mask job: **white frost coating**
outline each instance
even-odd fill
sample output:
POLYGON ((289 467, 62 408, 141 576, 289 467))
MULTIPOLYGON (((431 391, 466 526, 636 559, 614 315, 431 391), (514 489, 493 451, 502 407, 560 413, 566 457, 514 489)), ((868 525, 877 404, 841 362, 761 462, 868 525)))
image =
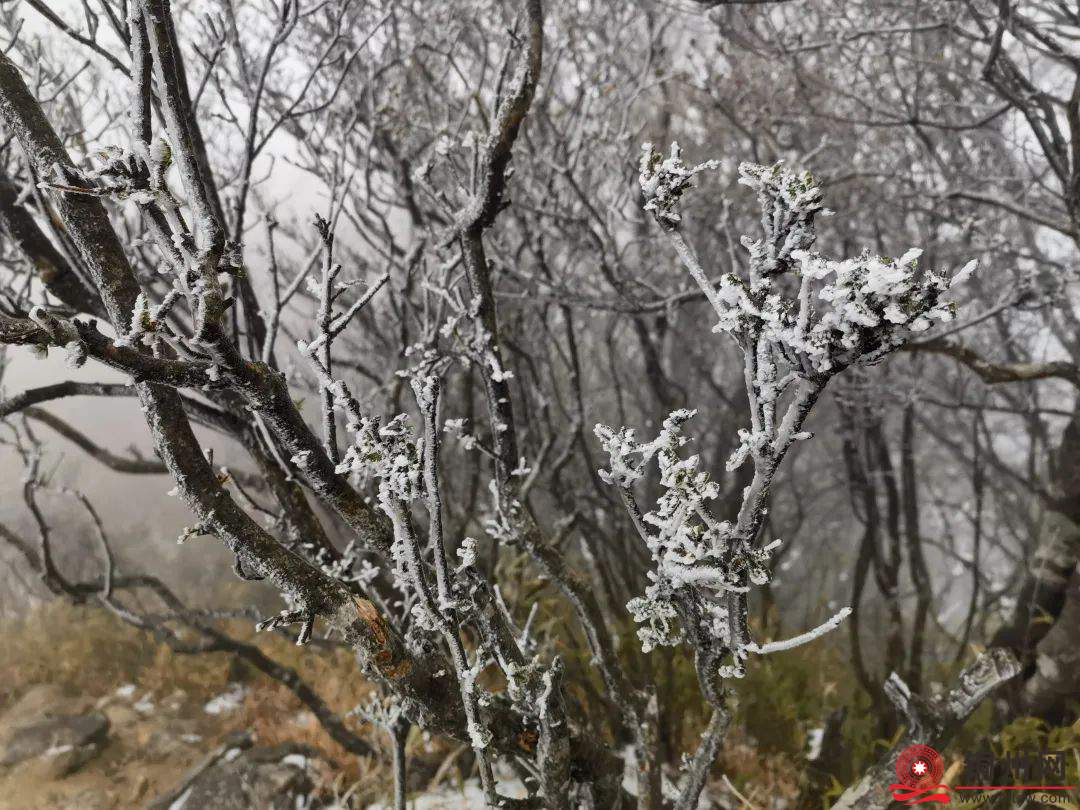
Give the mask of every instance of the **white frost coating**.
POLYGON ((598 473, 602 481, 625 487, 642 477, 644 468, 663 446, 679 448, 689 440, 680 436, 681 426, 695 415, 696 411, 683 409, 672 412, 664 422, 660 433, 655 440, 646 444, 636 443, 634 430, 626 428, 615 430, 602 424, 597 424, 594 429, 595 435, 601 440, 603 449, 609 454, 611 465, 610 470, 599 470, 598 473), (631 461, 630 456, 640 456, 639 462, 631 461))
POLYGON ((694 166, 687 166, 681 159, 681 149, 677 142, 673 142, 667 159, 654 150, 651 143, 643 144, 640 166, 639 182, 645 201, 644 210, 652 212, 661 224, 676 225, 681 219, 677 204, 685 191, 693 187, 693 179, 695 175, 709 169, 715 169, 719 164, 714 159, 694 166))
POLYGON ((85 365, 87 358, 87 353, 85 348, 81 342, 77 341, 70 341, 64 345, 65 361, 68 368, 73 369, 78 369, 85 365))
POLYGON ((817 760, 821 755, 825 729, 822 727, 812 729, 808 732, 807 745, 807 752, 806 756, 808 760, 813 761, 817 760))
POLYGON ((172 289, 165 296, 159 305, 151 306, 145 293, 140 293, 137 297, 133 309, 130 328, 127 333, 118 335, 112 343, 117 347, 136 347, 140 345, 156 346, 161 338, 159 331, 162 327, 166 317, 183 295, 178 289, 172 289))
POLYGON ((794 639, 760 645, 751 641, 747 618, 747 593, 771 580, 770 558, 777 545, 755 546, 769 505, 769 490, 776 470, 792 443, 813 438, 802 425, 830 377, 853 365, 873 363, 899 347, 909 335, 955 317, 955 307, 943 294, 970 275, 975 263, 967 263, 952 280, 919 266, 920 248, 909 249, 896 259, 864 252, 854 258, 832 260, 811 251, 816 239, 815 218, 833 213, 824 208, 821 185, 810 173, 791 171, 779 163, 769 166, 745 163, 739 167, 740 183, 757 192, 763 234, 740 240, 750 256, 746 278, 730 272, 714 282, 682 233, 679 206, 695 175, 717 164, 713 161, 687 167, 676 143, 666 159, 645 143, 639 180, 647 212, 652 213, 718 318, 714 331, 727 332, 742 351, 750 425, 738 431, 738 442, 726 466, 730 472, 751 461, 754 473, 734 524, 717 520, 708 509, 720 489, 699 466, 698 456, 681 457, 682 427, 695 412, 686 410, 672 412, 655 441, 639 443, 632 429, 596 425, 595 432, 611 462, 600 478, 618 487, 639 535, 649 549, 654 565, 644 594, 626 605, 638 624, 643 651, 688 640, 699 647, 717 651, 720 677, 743 677, 747 655, 783 651, 811 641, 837 626, 851 611, 845 608, 823 625, 794 639), (630 489, 655 458, 663 491, 653 511, 641 513, 630 489))
MULTIPOLYGON (((474 777, 459 783, 442 787, 414 798, 410 796, 408 804, 409 810, 461 810, 461 808, 480 808, 488 806, 479 780, 474 777)), ((520 780, 508 774, 500 774, 498 789, 499 794, 511 798, 525 799, 529 793, 520 780)), ((367 810, 392 810, 392 804, 375 803, 367 806, 367 810)))
POLYGON ((643 653, 647 653, 659 646, 670 646, 682 640, 682 633, 677 623, 677 613, 672 603, 648 598, 649 589, 646 598, 633 598, 626 605, 636 623, 646 625, 637 630, 643 653))
POLYGON ((840 623, 850 615, 853 610, 849 607, 844 607, 830 619, 812 630, 786 640, 759 645, 753 642, 747 645, 747 649, 752 652, 763 655, 789 650, 811 642, 838 627, 840 623))
MULTIPOLYGON (((970 261, 949 281, 942 275, 918 267, 921 249, 910 249, 897 260, 864 253, 846 260, 825 259, 809 250, 815 238, 814 216, 830 213, 823 207, 820 183, 808 172, 795 173, 779 163, 772 166, 745 163, 740 166, 740 183, 756 190, 773 233, 756 240, 743 236, 742 243, 750 255, 752 270, 749 282, 729 273, 717 285, 713 285, 678 230, 678 204, 695 174, 711 166, 711 162, 688 168, 682 163, 676 143, 666 161, 646 143, 641 180, 646 206, 666 230, 689 273, 702 289, 719 317, 716 329, 730 334, 741 342, 752 336, 786 357, 799 358, 798 372, 828 373, 858 361, 869 362, 900 346, 904 333, 924 331, 935 322, 954 318, 954 304, 940 300, 943 293, 969 277, 977 264, 970 261), (785 272, 801 278, 797 294, 775 282, 785 272)), ((770 395, 770 375, 776 371, 769 356, 756 381, 770 395)))
MULTIPOLYGON (((742 580, 744 573, 753 584, 765 584, 770 578, 768 562, 777 543, 758 549, 736 536, 731 523, 714 518, 707 507, 719 494, 719 486, 699 467, 699 456, 680 457, 679 452, 690 440, 682 435, 682 427, 694 411, 674 411, 665 421, 658 437, 649 443, 637 443, 632 430, 597 425, 595 431, 610 455, 611 469, 599 471, 602 478, 628 491, 629 485, 643 475, 646 463, 655 458, 664 491, 653 510, 641 516, 639 529, 655 563, 643 596, 632 599, 626 606, 639 626, 638 635, 644 652, 682 642, 686 631, 680 626, 677 602, 689 587, 699 592, 700 630, 739 654, 743 645, 733 633, 726 595, 747 592, 742 580)), ((732 674, 741 674, 741 668, 734 668, 732 674)))
POLYGON ((461 560, 459 566, 455 569, 455 573, 459 573, 475 564, 477 557, 476 546, 477 542, 475 538, 469 537, 465 537, 457 551, 457 554, 461 560))
POLYGON ((414 500, 423 494, 420 461, 422 442, 414 436, 407 416, 399 414, 383 426, 378 418, 362 417, 359 423, 349 423, 348 428, 355 433, 354 443, 347 449, 344 457, 336 470, 340 473, 351 473, 358 476, 369 475, 378 480, 380 501, 390 497, 408 501, 414 500))
POLYGON ((968 280, 975 270, 978 264, 977 260, 971 260, 952 277, 950 284, 950 288, 959 284, 961 284, 968 280))
POLYGON ((470 721, 468 725, 468 731, 472 745, 474 749, 483 750, 490 744, 493 738, 492 734, 488 729, 476 722, 470 721))
POLYGON ((443 427, 444 432, 450 433, 456 435, 462 434, 466 428, 468 420, 465 418, 458 418, 456 419, 449 419, 445 420, 443 427))

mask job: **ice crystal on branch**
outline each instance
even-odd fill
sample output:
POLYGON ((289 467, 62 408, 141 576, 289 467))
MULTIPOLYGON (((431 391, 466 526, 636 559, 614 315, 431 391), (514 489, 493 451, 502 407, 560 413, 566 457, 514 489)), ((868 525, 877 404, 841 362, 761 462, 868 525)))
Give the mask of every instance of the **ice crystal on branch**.
MULTIPOLYGON (((743 677, 748 654, 779 651, 811 641, 839 624, 849 611, 843 610, 820 627, 787 642, 759 645, 752 640, 746 618, 748 592, 771 581, 770 558, 779 541, 762 546, 758 542, 776 469, 793 442, 812 438, 801 426, 830 378, 852 364, 873 362, 902 344, 907 335, 953 317, 953 305, 942 298, 951 285, 944 276, 918 266, 919 250, 910 250, 897 260, 865 253, 839 262, 813 253, 816 216, 826 213, 821 186, 811 174, 794 172, 781 165, 740 165, 740 182, 756 191, 761 211, 762 236, 741 239, 750 256, 747 278, 729 272, 714 283, 680 230, 679 201, 698 173, 717 164, 713 161, 688 167, 675 143, 667 160, 645 144, 640 179, 646 210, 652 212, 718 317, 716 330, 730 333, 742 351, 751 427, 739 430, 739 444, 726 465, 729 472, 751 459, 755 470, 735 523, 717 520, 708 509, 720 489, 699 466, 699 457, 679 455, 688 441, 681 429, 694 411, 672 412, 656 440, 640 444, 631 429, 597 425, 595 431, 611 461, 600 478, 618 487, 635 526, 654 560, 646 592, 626 605, 638 624, 642 650, 689 641, 709 656, 709 668, 721 678, 743 677), (642 515, 630 490, 655 458, 662 493, 654 509, 642 515)), ((974 266, 969 263, 955 278, 967 278, 974 266)))
MULTIPOLYGON (((941 297, 951 285, 944 276, 932 271, 921 271, 917 262, 922 251, 913 248, 898 259, 874 256, 866 252, 855 258, 839 261, 828 260, 805 251, 798 251, 792 257, 800 262, 798 272, 804 285, 822 282, 817 294, 817 307, 808 302, 801 326, 798 313, 794 318, 779 317, 767 326, 767 336, 788 352, 804 355, 816 371, 825 372, 857 362, 871 362, 903 344, 907 333, 925 331, 936 321, 949 321, 955 317, 955 306, 941 297)), ((970 263, 961 273, 970 271, 970 263)))
POLYGON ((679 202, 684 193, 693 186, 694 175, 719 166, 718 161, 712 160, 693 166, 688 166, 681 160, 681 149, 677 142, 672 142, 670 153, 666 159, 649 143, 643 144, 640 168, 639 182, 645 202, 644 210, 652 212, 661 226, 668 228, 676 226, 681 220, 679 202))
POLYGON ((369 475, 378 481, 380 502, 389 498, 408 501, 421 497, 423 493, 422 474, 420 463, 421 443, 413 436, 407 415, 400 414, 382 426, 378 418, 365 417, 357 424, 348 427, 355 432, 355 438, 337 469, 337 473, 352 473, 360 476, 369 475))
POLYGON ((628 486, 643 476, 648 463, 655 459, 663 492, 653 510, 641 515, 637 525, 654 563, 644 595, 628 601, 627 608, 640 627, 637 632, 644 653, 660 646, 672 646, 703 635, 718 641, 731 654, 731 663, 723 665, 723 677, 742 677, 745 657, 757 649, 732 618, 731 596, 744 596, 752 586, 763 586, 771 580, 770 559, 780 541, 758 548, 739 535, 732 523, 715 519, 708 506, 719 494, 719 486, 700 468, 697 454, 683 458, 678 452, 690 441, 680 431, 693 412, 677 411, 667 419, 658 438, 645 444, 636 443, 630 430, 597 425, 595 429, 609 455, 612 469, 599 471, 604 479, 620 487, 629 504, 634 502, 628 486), (683 627, 686 617, 693 617, 696 627, 683 627))
POLYGON ((681 457, 678 452, 690 441, 682 433, 682 427, 695 413, 683 410, 673 412, 665 421, 658 438, 643 444, 635 441, 633 431, 624 428, 616 431, 604 425, 597 425, 595 430, 610 458, 610 469, 599 471, 603 479, 620 487, 629 498, 629 486, 643 476, 646 466, 655 458, 664 490, 654 510, 642 515, 640 528, 656 568, 648 574, 652 581, 644 597, 631 600, 627 607, 641 627, 638 632, 645 652, 657 646, 676 644, 684 637, 678 627, 676 603, 680 590, 691 584, 717 592, 727 590, 736 580, 728 569, 731 526, 714 518, 708 511, 708 503, 717 497, 719 489, 706 472, 698 470, 699 456, 681 457))
POLYGON ((642 651, 647 653, 659 646, 673 646, 682 641, 683 636, 677 620, 677 610, 670 601, 659 598, 658 589, 651 585, 644 598, 638 597, 632 599, 626 604, 635 622, 643 626, 638 629, 637 634, 641 643, 642 651))
POLYGON ((954 307, 942 297, 951 286, 968 278, 975 265, 969 262, 950 283, 943 275, 919 267, 920 250, 909 250, 898 259, 876 256, 866 251, 855 258, 832 260, 809 251, 816 239, 815 217, 827 213, 820 184, 809 172, 795 172, 778 163, 771 166, 744 163, 740 167, 740 183, 757 191, 763 233, 758 239, 741 238, 751 261, 747 280, 729 272, 715 285, 708 279, 697 258, 678 232, 677 204, 695 174, 714 164, 709 162, 690 168, 683 164, 677 144, 673 144, 671 157, 664 160, 646 143, 641 178, 646 210, 652 211, 673 240, 694 280, 701 286, 719 318, 716 328, 737 338, 745 350, 760 355, 754 378, 766 399, 775 399, 789 381, 777 373, 776 361, 783 360, 799 375, 829 375, 857 362, 873 362, 899 346, 908 333, 926 330, 935 322, 954 318, 954 307))
POLYGON ((765 234, 761 239, 754 241, 744 236, 742 242, 749 251, 758 274, 762 279, 784 270, 794 251, 809 249, 815 240, 814 220, 817 213, 830 214, 822 205, 823 193, 815 178, 808 172, 795 173, 778 162, 770 167, 745 162, 739 166, 740 183, 757 191, 765 234))
POLYGON ((672 412, 664 422, 660 433, 656 439, 644 445, 637 443, 633 429, 623 428, 616 430, 601 424, 595 426, 594 431, 611 460, 611 469, 598 471, 602 481, 623 486, 627 486, 642 476, 644 467, 662 446, 673 450, 689 441, 681 433, 681 426, 696 414, 696 411, 683 409, 672 412), (636 461, 629 458, 634 455, 641 457, 636 461))
POLYGON ((455 570, 455 573, 459 573, 471 567, 475 564, 477 558, 476 539, 471 537, 465 537, 457 551, 457 554, 461 561, 459 565, 455 570))
POLYGON ((177 289, 171 289, 159 304, 152 307, 145 293, 140 293, 135 302, 131 320, 131 326, 127 333, 119 335, 114 341, 116 347, 129 347, 143 345, 154 346, 165 324, 165 320, 182 295, 177 289))

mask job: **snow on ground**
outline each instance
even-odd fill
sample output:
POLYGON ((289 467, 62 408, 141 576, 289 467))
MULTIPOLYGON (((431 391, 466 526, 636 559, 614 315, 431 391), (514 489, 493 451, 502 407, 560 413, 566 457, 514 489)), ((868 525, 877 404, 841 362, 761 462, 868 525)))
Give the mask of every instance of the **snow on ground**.
POLYGON ((242 704, 248 691, 240 684, 231 684, 227 691, 207 702, 203 709, 205 713, 211 715, 218 715, 227 714, 237 710, 242 704))

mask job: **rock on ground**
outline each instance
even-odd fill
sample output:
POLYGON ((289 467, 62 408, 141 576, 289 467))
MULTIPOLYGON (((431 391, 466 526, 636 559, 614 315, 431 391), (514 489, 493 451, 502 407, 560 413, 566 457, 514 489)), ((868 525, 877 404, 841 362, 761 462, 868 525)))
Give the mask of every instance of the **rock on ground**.
POLYGON ((250 739, 239 738, 225 745, 194 770, 175 789, 151 803, 150 810, 291 810, 298 805, 298 800, 308 796, 314 786, 308 772, 309 752, 299 746, 251 747, 250 739))
POLYGON ((26 721, 7 729, 0 745, 0 765, 10 767, 31 761, 48 776, 58 778, 74 772, 100 752, 107 739, 109 727, 108 719, 102 713, 93 712, 83 715, 63 715, 26 721))

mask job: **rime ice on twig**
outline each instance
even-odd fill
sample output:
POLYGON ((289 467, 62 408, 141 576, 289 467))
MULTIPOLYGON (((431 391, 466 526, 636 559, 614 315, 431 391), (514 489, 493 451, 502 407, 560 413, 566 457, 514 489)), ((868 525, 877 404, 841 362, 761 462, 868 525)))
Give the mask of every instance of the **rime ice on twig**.
MULTIPOLYGON (((698 456, 683 458, 678 453, 688 441, 680 431, 694 411, 673 411, 655 440, 639 444, 632 430, 595 426, 611 463, 600 477, 616 487, 654 563, 644 595, 628 602, 644 651, 689 640, 704 653, 721 677, 742 677, 747 654, 777 652, 808 643, 837 626, 851 612, 846 608, 817 628, 789 640, 759 645, 751 640, 746 620, 748 591, 770 581, 769 559, 779 540, 764 547, 757 545, 776 469, 792 444, 812 436, 802 426, 829 379, 853 364, 875 362, 902 344, 907 335, 953 317, 953 305, 942 298, 951 285, 944 276, 918 267, 919 250, 910 250, 897 259, 864 254, 838 262, 813 253, 816 216, 826 214, 821 186, 809 172, 796 173, 783 166, 740 165, 740 182, 757 192, 763 232, 759 238, 742 237, 750 257, 747 278, 728 272, 715 286, 682 232, 679 207, 696 174, 718 165, 713 161, 687 167, 676 143, 666 159, 645 143, 639 180, 647 211, 652 213, 718 318, 716 329, 732 336, 743 353, 750 426, 738 431, 739 444, 726 465, 731 471, 750 460, 755 468, 735 523, 716 520, 708 509, 720 490, 699 467, 698 456), (630 489, 655 458, 663 493, 653 511, 642 514, 630 489)), ((975 267, 971 262, 956 275, 954 283, 967 277, 975 267)))
POLYGON ((394 525, 392 552, 396 585, 402 592, 416 595, 412 616, 417 630, 440 633, 452 654, 464 710, 467 732, 478 762, 484 784, 494 790, 494 779, 486 750, 494 738, 480 711, 487 700, 475 682, 489 654, 478 649, 471 663, 462 639, 459 614, 465 611, 468 605, 458 597, 455 582, 475 557, 470 543, 464 544, 463 565, 451 571, 445 555, 438 464, 440 431, 437 418, 441 387, 437 376, 413 377, 412 387, 424 421, 423 435, 416 437, 405 414, 400 414, 382 426, 379 419, 361 415, 355 400, 340 383, 337 398, 350 416, 349 429, 356 435, 337 470, 370 477, 377 481, 379 506, 394 525), (424 498, 428 513, 428 542, 422 545, 409 512, 409 503, 424 498), (434 561, 435 589, 431 585, 425 545, 429 548, 434 561))
POLYGON ((682 151, 677 142, 672 142, 667 159, 654 150, 651 143, 643 144, 640 166, 639 181, 645 203, 644 210, 652 213, 663 227, 675 227, 681 220, 679 202, 686 191, 693 187, 693 176, 709 169, 717 168, 719 163, 713 159, 694 166, 687 166, 681 159, 682 151))
MULTIPOLYGON (((687 638, 679 618, 696 613, 698 629, 730 649, 735 663, 725 671, 740 676, 746 652, 761 652, 749 639, 745 638, 732 611, 731 595, 744 595, 752 585, 762 586, 770 581, 769 560, 779 541, 758 549, 737 534, 731 522, 717 520, 709 511, 709 503, 719 495, 719 486, 698 468, 699 456, 680 457, 679 450, 689 442, 681 428, 694 412, 677 410, 665 422, 659 436, 649 443, 637 444, 632 430, 615 431, 601 424, 594 429, 609 454, 611 469, 599 471, 602 479, 619 487, 655 563, 644 596, 632 599, 627 606, 639 627, 638 634, 644 653, 658 646, 679 644, 687 638), (655 458, 663 491, 653 512, 639 514, 629 486, 644 475, 646 463, 655 458)), ((813 637, 826 631, 820 628, 813 637)))
POLYGON ((807 632, 785 640, 763 644, 751 643, 746 648, 751 652, 762 655, 789 650, 811 642, 824 635, 839 626, 840 623, 850 615, 852 611, 850 607, 844 607, 828 620, 817 627, 807 632))
POLYGON ((294 610, 282 610, 279 614, 257 623, 256 628, 257 632, 269 631, 286 625, 300 623, 301 627, 295 643, 299 646, 303 646, 310 640, 314 626, 315 616, 310 611, 294 610))

